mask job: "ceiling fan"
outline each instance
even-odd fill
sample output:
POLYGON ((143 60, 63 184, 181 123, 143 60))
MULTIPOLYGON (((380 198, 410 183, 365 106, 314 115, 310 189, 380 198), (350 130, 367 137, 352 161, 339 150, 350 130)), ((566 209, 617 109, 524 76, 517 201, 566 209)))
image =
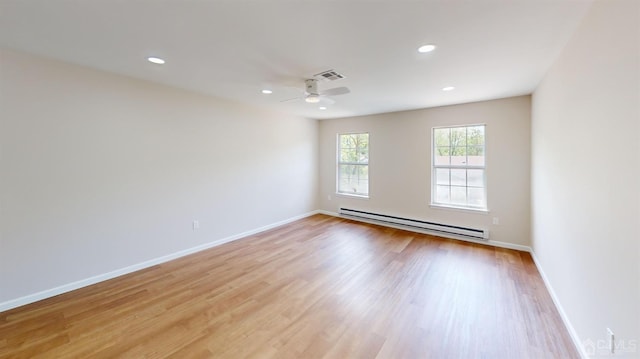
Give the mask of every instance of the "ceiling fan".
POLYGON ((297 100, 303 100, 308 103, 317 103, 321 101, 331 104, 336 102, 328 97, 346 94, 350 93, 350 90, 346 87, 337 87, 322 91, 318 91, 318 79, 305 79, 305 89, 303 95, 298 97, 293 98, 280 101, 281 102, 287 102, 297 100))

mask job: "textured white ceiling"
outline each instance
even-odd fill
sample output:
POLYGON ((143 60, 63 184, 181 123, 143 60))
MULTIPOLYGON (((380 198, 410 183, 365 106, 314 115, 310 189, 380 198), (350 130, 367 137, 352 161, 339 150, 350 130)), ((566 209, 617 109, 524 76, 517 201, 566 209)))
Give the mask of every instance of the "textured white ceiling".
POLYGON ((521 95, 531 93, 566 42, 591 4, 591 0, 489 0, 413 1, 391 0, 292 1, 118 0, 0 0, 0 45, 107 71, 160 83, 249 104, 264 106, 311 118, 332 118, 421 108, 521 95), (280 103, 284 99, 297 96, 303 89, 303 79, 326 69, 334 69, 348 77, 339 81, 319 83, 320 90, 341 86, 350 87, 351 94, 334 97, 335 103, 325 111, 318 110, 318 106, 299 101, 280 103), (439 46, 433 53, 419 54, 415 49, 428 42, 439 46), (151 55, 163 57, 168 61, 162 67, 148 63, 145 58, 151 55), (263 95, 260 91, 264 86, 273 89, 273 95, 263 95), (456 91, 442 92, 442 87, 455 85, 456 91))

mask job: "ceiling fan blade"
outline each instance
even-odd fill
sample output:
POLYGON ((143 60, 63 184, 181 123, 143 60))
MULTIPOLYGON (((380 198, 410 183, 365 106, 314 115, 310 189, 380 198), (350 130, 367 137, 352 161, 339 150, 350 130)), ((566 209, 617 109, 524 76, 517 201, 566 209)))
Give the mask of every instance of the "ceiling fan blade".
POLYGON ((332 88, 321 92, 320 95, 327 96, 334 96, 346 94, 350 93, 350 90, 346 87, 335 87, 337 88, 332 88))
POLYGON ((296 100, 300 100, 304 98, 302 97, 294 97, 296 98, 291 98, 279 101, 282 102, 280 103, 293 101, 296 100))
POLYGON ((331 105, 335 104, 336 101, 330 98, 323 96, 321 96, 320 99, 320 103, 326 105, 331 105))

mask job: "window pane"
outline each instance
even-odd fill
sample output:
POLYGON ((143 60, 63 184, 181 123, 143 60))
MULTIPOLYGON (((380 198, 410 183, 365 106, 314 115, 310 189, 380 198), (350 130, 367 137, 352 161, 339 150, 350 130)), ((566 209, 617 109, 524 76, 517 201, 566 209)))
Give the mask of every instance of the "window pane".
POLYGON ((473 166, 483 166, 485 165, 484 154, 484 147, 480 146, 473 146, 467 148, 467 157, 468 165, 473 166))
POLYGON ((340 174, 341 178, 355 179, 356 180, 363 178, 368 180, 368 170, 367 166, 355 165, 340 165, 340 174))
POLYGON ((449 165, 450 163, 450 148, 448 147, 436 147, 435 153, 434 160, 435 165, 449 165))
POLYGON ((369 135, 367 134, 358 134, 357 137, 357 142, 358 146, 356 146, 360 149, 368 150, 368 139, 369 135))
POLYGON ((466 170, 464 169, 451 169, 451 185, 460 186, 465 186, 467 185, 466 178, 466 170))
POLYGON ((452 147, 451 165, 466 165, 467 160, 466 153, 466 147, 452 147))
POLYGON ((442 129, 434 129, 434 138, 435 146, 440 146, 449 147, 450 143, 449 139, 450 133, 450 129, 448 128, 444 128, 442 129))
POLYGON ((468 204, 471 205, 479 207, 485 207, 486 205, 485 197, 485 193, 483 188, 468 188, 468 204))
POLYGON ((367 195, 368 193, 368 180, 362 180, 362 179, 358 182, 357 193, 358 194, 363 195, 367 195))
POLYGON ((358 179, 358 175, 357 166, 353 165, 340 165, 340 178, 349 180, 353 179, 357 180, 358 179))
POLYGON ((339 165, 339 192, 352 193, 357 193, 359 177, 358 173, 357 166, 351 165, 339 165))
POLYGON ((356 172, 358 176, 359 180, 368 180, 368 166, 364 165, 358 165, 360 166, 355 166, 356 168, 356 172))
POLYGON ((436 169, 436 184, 439 185, 449 185, 450 183, 449 177, 450 173, 450 169, 436 169))
POLYGON ((344 149, 345 148, 355 148, 356 146, 356 139, 351 135, 340 135, 340 147, 344 149))
POLYGON ((480 145, 484 145, 485 141, 484 140, 484 134, 485 126, 470 126, 472 127, 467 127, 467 145, 469 146, 480 145))
POLYGON ((466 187, 456 187, 452 186, 451 189, 451 202, 452 204, 461 205, 465 205, 467 204, 466 195, 467 190, 466 187))
POLYGON ((437 185, 436 188, 436 192, 435 196, 436 198, 436 202, 441 203, 449 203, 450 201, 450 196, 449 192, 450 188, 449 186, 445 186, 437 185))
POLYGON ((356 166, 350 165, 340 165, 339 168, 339 177, 342 179, 348 178, 355 177, 354 168, 356 166))
POLYGON ((368 150, 364 149, 366 150, 359 150, 359 152, 357 154, 357 161, 360 163, 368 163, 368 150))
POLYGON ((470 169, 468 170, 467 171, 467 184, 468 186, 477 187, 485 187, 484 184, 484 170, 476 169, 470 169))
POLYGON ((450 143, 451 147, 457 147, 462 146, 462 147, 466 146, 466 136, 466 127, 453 127, 455 128, 451 128, 450 143))
POLYGON ((343 193, 363 195, 368 195, 368 165, 338 165, 338 192, 343 193))
POLYGON ((356 157, 354 151, 349 149, 342 149, 340 152, 340 162, 355 162, 356 157))
POLYGON ((339 135, 339 142, 340 146, 339 151, 339 162, 364 163, 368 163, 369 156, 368 145, 368 134, 345 134, 343 135, 339 135))

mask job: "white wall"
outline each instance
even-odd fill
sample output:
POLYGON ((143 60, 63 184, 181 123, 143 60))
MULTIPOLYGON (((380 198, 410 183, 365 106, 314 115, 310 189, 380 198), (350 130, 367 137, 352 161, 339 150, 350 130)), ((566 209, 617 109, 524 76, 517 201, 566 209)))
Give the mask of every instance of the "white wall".
POLYGON ((640 357, 640 119, 640 2, 606 0, 595 3, 560 56, 533 95, 532 134, 532 244, 540 264, 577 335, 588 353, 605 354, 606 327, 612 328, 621 348, 619 357, 640 357))
POLYGON ((6 50, 0 51, 0 304, 55 287, 109 272, 304 214, 317 208, 317 156, 318 126, 316 121, 269 112, 183 91, 6 50), (201 230, 192 232, 193 219, 200 220, 201 230))
POLYGON ((320 121, 320 208, 335 213, 341 207, 370 210, 380 213, 490 229, 491 240, 527 246, 530 242, 530 96, 512 98, 419 110, 331 120, 320 121), (486 123, 488 200, 489 213, 477 213, 465 211, 430 208, 431 128, 439 126, 471 124, 486 123), (370 199, 356 199, 336 194, 336 134, 349 132, 368 132, 370 136, 370 199), (492 225, 492 217, 499 217, 500 225, 492 225))

